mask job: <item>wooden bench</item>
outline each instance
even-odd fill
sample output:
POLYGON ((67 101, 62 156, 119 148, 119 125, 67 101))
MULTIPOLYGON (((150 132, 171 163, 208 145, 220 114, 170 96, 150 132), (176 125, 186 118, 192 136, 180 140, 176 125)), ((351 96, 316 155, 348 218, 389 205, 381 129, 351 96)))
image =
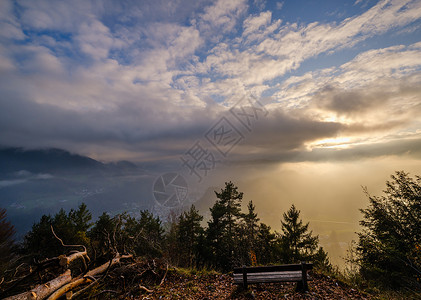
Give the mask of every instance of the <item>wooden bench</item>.
POLYGON ((303 262, 300 264, 292 264, 271 266, 249 267, 234 268, 234 284, 242 284, 246 290, 249 284, 262 283, 287 282, 297 282, 297 291, 308 291, 308 286, 307 281, 312 280, 306 272, 314 267, 312 263, 303 262))

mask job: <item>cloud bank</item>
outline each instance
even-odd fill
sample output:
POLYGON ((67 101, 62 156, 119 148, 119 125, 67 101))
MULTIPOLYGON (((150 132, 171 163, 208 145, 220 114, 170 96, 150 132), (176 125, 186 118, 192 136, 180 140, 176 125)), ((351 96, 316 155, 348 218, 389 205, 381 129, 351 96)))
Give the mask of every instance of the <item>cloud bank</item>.
POLYGON ((59 147, 105 160, 130 159, 137 161, 158 161, 163 158, 176 160, 197 140, 242 96, 266 99, 269 114, 233 152, 230 158, 237 163, 340 160, 405 154, 419 158, 421 86, 421 42, 415 38, 420 31, 421 1, 380 1, 368 8, 358 1, 354 6, 362 5, 360 11, 348 17, 329 22, 287 22, 278 13, 288 9, 288 3, 278 2, 272 11, 265 2, 229 1, 156 1, 152 3, 141 1, 113 2, 115 1, 39 1, 2 1, 0 12, 0 132, 0 146, 59 147))

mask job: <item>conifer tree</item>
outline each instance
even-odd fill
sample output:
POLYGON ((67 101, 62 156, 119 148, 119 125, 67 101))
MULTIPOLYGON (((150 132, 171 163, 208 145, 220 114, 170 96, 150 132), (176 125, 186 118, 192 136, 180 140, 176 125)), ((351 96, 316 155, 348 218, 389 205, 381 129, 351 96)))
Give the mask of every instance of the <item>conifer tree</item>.
POLYGON ((92 219, 92 215, 89 211, 86 204, 82 203, 83 204, 79 205, 78 210, 73 210, 72 208, 70 212, 69 211, 69 216, 74 225, 77 232, 87 232, 89 228, 94 224, 90 222, 92 219))
POLYGON ((191 267, 197 264, 197 260, 200 252, 199 245, 200 238, 203 234, 204 231, 200 223, 203 219, 203 218, 196 209, 194 205, 192 205, 189 211, 182 213, 179 218, 177 237, 180 252, 182 259, 182 264, 186 266, 191 267))
POLYGON ((386 182, 386 189, 383 196, 370 196, 365 188, 365 191, 370 203, 366 209, 362 209, 363 219, 360 223, 364 229, 359 234, 359 241, 357 247, 361 269, 361 274, 365 279, 373 280, 377 283, 389 288, 396 289, 404 287, 420 288, 419 280, 421 276, 421 176, 411 178, 408 173, 400 171, 391 176, 392 180, 386 182))
POLYGON ((231 182, 225 182, 225 189, 221 189, 221 193, 215 192, 217 200, 213 207, 210 209, 211 213, 211 219, 208 223, 207 238, 212 256, 213 264, 217 267, 223 270, 228 270, 232 268, 234 264, 235 255, 234 251, 238 251, 238 238, 237 234, 238 225, 238 221, 241 216, 241 202, 243 197, 243 193, 238 191, 238 188, 231 182))
POLYGON ((155 217, 152 213, 146 210, 142 210, 140 213, 140 217, 138 221, 139 234, 137 240, 136 250, 138 255, 144 255, 150 257, 160 257, 162 254, 162 246, 164 230, 162 224, 162 222, 159 217, 155 217))
POLYGON ((309 223, 304 224, 300 218, 300 211, 296 209, 295 205, 292 205, 290 209, 285 213, 283 215, 283 221, 281 220, 282 227, 281 246, 283 259, 287 262, 297 262, 301 260, 307 260, 312 258, 318 246, 318 236, 313 236, 311 230, 309 233, 308 229, 309 223))
POLYGON ((116 219, 111 217, 106 213, 104 212, 97 220, 94 225, 89 232, 88 235, 90 239, 94 254, 97 257, 101 257, 107 255, 112 255, 111 251, 112 252, 115 247, 113 240, 114 232, 118 232, 117 224, 116 223, 116 219))
POLYGON ((55 234, 67 245, 83 245, 87 246, 89 243, 86 230, 90 227, 91 214, 88 210, 85 204, 81 204, 77 210, 71 210, 68 214, 62 209, 52 217, 49 215, 43 215, 38 223, 35 223, 30 231, 24 236, 24 252, 35 255, 36 257, 43 258, 53 257, 64 253, 66 249, 62 245, 60 241, 53 235, 52 228, 53 228, 55 234))
POLYGON ((263 223, 262 222, 259 226, 258 230, 256 246, 256 254, 258 263, 264 265, 271 263, 275 261, 276 241, 276 237, 275 233, 271 232, 271 227, 263 223))
POLYGON ((259 219, 255 210, 255 206, 252 201, 249 201, 247 208, 247 213, 243 214, 242 218, 243 220, 240 225, 238 233, 240 237, 240 243, 241 261, 241 265, 252 265, 257 263, 257 258, 256 254, 257 248, 257 242, 259 226, 259 219))

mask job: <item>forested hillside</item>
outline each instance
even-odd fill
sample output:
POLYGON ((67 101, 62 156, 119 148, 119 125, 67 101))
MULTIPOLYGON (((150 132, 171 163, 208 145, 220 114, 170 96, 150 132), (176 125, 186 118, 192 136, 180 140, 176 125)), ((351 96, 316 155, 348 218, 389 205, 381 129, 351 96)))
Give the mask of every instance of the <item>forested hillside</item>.
MULTIPOLYGON (((300 218, 300 210, 293 205, 288 210, 280 215, 280 232, 260 221, 252 201, 242 206, 243 193, 231 182, 227 182, 224 188, 215 192, 215 204, 210 208, 211 218, 206 224, 194 205, 179 215, 171 214, 167 220, 163 220, 144 209, 137 218, 126 213, 111 216, 105 213, 94 221, 85 203, 67 212, 62 209, 54 215, 45 215, 33 225, 21 244, 14 244, 14 227, 7 221, 6 210, 1 210, 0 253, 2 278, 0 289, 3 298, 27 291, 48 295, 54 291, 51 280, 60 281, 62 287, 56 296, 83 298, 94 295, 113 298, 118 294, 123 297, 139 296, 146 294, 172 297, 166 288, 176 289, 175 284, 193 294, 203 296, 207 287, 214 286, 208 292, 214 296, 219 288, 221 295, 244 298, 249 293, 235 288, 229 275, 234 267, 293 263, 303 261, 310 261, 315 264, 314 283, 310 283, 310 292, 314 297, 324 295, 323 289, 332 289, 333 297, 362 297, 358 289, 366 289, 374 293, 380 289, 420 295, 420 284, 421 234, 420 230, 421 202, 421 177, 412 178, 404 172, 397 172, 387 184, 383 196, 372 196, 367 193, 370 205, 361 210, 363 215, 361 223, 363 229, 359 234, 359 239, 349 262, 355 267, 352 272, 341 274, 329 263, 328 254, 318 245, 318 236, 309 231, 308 224, 300 218), (51 290, 41 292, 40 287, 47 287, 51 290)), ((293 286, 289 284, 271 285, 252 289, 261 296, 263 291, 295 295, 293 286)), ((270 298, 271 293, 261 297, 270 298)))

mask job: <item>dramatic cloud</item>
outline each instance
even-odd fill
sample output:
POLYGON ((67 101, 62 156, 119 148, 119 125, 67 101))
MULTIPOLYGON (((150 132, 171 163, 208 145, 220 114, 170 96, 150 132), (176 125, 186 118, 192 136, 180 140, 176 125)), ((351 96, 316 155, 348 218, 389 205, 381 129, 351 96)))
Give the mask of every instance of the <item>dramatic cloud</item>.
MULTIPOLYGON (((149 185, 155 175, 166 172, 180 172, 189 183, 189 202, 196 202, 206 213, 211 203, 202 197, 223 186, 225 181, 232 180, 245 192, 245 201, 252 199, 256 205, 260 218, 278 231, 280 215, 294 203, 302 210, 303 216, 321 237, 336 229, 347 235, 341 242, 350 241, 358 228, 359 210, 367 204, 359 186, 366 185, 373 194, 380 193, 388 176, 396 170, 404 170, 418 175, 421 167, 421 0, 337 1, 194 0, 114 1, 80 0, 62 1, 40 0, 1 0, 0 6, 0 145, 30 148, 61 148, 104 161, 130 160, 139 163, 146 175, 133 183, 134 199, 153 199, 149 185), (208 158, 195 166, 211 163, 210 169, 192 170, 181 159, 208 158), (257 106, 256 99, 266 106, 260 112, 241 105, 249 100, 257 106), (199 182, 195 172, 202 172, 204 179, 199 182)), ((0 181, 0 190, 52 181, 50 174, 34 174, 22 170, 0 181)), ((24 205, 14 203, 9 206, 19 211, 24 205)), ((114 194, 104 195, 113 201, 114 194)))
MULTIPOLYGON (((417 37, 421 15, 421 1, 380 1, 373 5, 355 2, 352 14, 332 20, 290 22, 282 19, 281 15, 293 11, 294 7, 283 1, 273 5, 262 1, 194 1, 190 3, 159 1, 153 4, 134 1, 121 3, 104 1, 100 5, 94 1, 53 2, 52 1, 3 1, 1 7, 0 87, 2 91, 0 103, 0 144, 8 146, 43 147, 60 147, 106 159, 129 157, 135 160, 159 160, 161 156, 176 159, 209 129, 242 96, 266 97, 269 113, 235 149, 230 158, 234 161, 258 161, 319 160, 325 157, 321 152, 336 149, 352 156, 353 149, 361 154, 361 147, 386 144, 402 141, 417 141, 420 125, 421 45, 417 37), (402 35, 396 43, 392 37, 398 34, 402 35)), ((402 153, 416 153, 417 142, 402 144, 402 153)), ((390 154, 400 153, 393 146, 390 154)))

